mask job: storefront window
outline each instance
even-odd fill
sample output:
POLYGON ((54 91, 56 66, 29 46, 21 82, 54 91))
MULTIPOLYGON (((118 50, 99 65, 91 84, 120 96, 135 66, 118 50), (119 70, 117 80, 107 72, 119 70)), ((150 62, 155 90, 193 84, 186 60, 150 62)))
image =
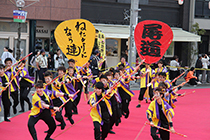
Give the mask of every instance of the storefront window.
POLYGON ((35 45, 35 50, 38 50, 45 49, 45 51, 49 52, 50 48, 49 47, 49 39, 47 38, 36 38, 35 45))
MULTIPOLYGON (((3 51, 4 53, 4 48, 7 47, 9 47, 9 39, 4 39, 0 38, 0 56, 1 58, 3 51)), ((1 62, 1 61, 0 60, 0 62, 1 62)))
POLYGON ((163 56, 168 57, 173 57, 174 53, 174 42, 172 42, 169 47, 165 53, 165 55, 163 56))
MULTIPOLYGON (((20 23, 12 22, 0 21, 0 31, 7 32, 17 32, 18 30, 19 25, 18 24, 20 23)), ((26 23, 22 23, 20 24, 21 26, 21 32, 26 33, 27 33, 27 21, 26 23)))
POLYGON ((204 0, 196 0, 195 3, 195 17, 204 18, 209 18, 210 17, 209 2, 210 1, 204 0))
MULTIPOLYGON (((26 40, 21 40, 20 46, 21 56, 22 57, 26 56, 26 40)), ((15 58, 16 58, 17 44, 17 38, 14 43, 14 47, 13 50, 15 58)))
POLYGON ((114 39, 106 39, 106 56, 118 56, 118 44, 119 44, 118 40, 114 39))

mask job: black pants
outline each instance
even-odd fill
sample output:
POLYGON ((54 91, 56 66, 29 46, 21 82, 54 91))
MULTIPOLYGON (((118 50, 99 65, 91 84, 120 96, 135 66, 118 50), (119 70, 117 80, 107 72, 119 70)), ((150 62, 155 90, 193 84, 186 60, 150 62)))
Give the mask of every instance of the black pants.
MULTIPOLYGON (((142 101, 145 93, 147 89, 146 86, 145 88, 141 88, 140 90, 140 94, 139 95, 138 100, 142 101)), ((149 92, 150 100, 152 100, 153 96, 153 92, 151 86, 149 88, 149 92)))
POLYGON ((196 75, 198 82, 199 80, 199 76, 201 72, 201 70, 196 70, 196 75))
POLYGON ((121 116, 122 118, 122 103, 118 103, 117 106, 117 117, 119 120, 121 116))
MULTIPOLYGON (((151 135, 153 139, 154 140, 169 140, 170 138, 170 133, 167 131, 160 129, 159 128, 160 138, 158 137, 156 133, 157 129, 156 127, 151 127, 151 135)), ((166 126, 163 128, 170 129, 168 128, 170 127, 166 126)), ((163 127, 162 125, 161 127, 163 127)))
POLYGON ((44 74, 47 70, 47 68, 40 68, 40 70, 38 70, 39 80, 40 80, 44 81, 42 82, 45 83, 44 76, 44 74))
POLYGON ((74 101, 75 105, 77 106, 79 104, 80 100, 83 87, 82 83, 80 82, 77 83, 77 87, 76 91, 79 90, 81 90, 77 93, 77 97, 74 101))
POLYGON ((56 120, 61 123, 65 123, 62 115, 62 110, 58 111, 57 110, 55 117, 56 120))
MULTIPOLYGON (((170 71, 170 79, 171 81, 177 77, 179 73, 179 71, 170 71)), ((172 83, 173 86, 177 85, 176 84, 176 81, 172 83)))
POLYGON ((51 118, 51 114, 50 110, 46 109, 44 109, 42 113, 37 117, 31 116, 30 117, 28 121, 28 128, 31 135, 33 139, 33 140, 37 140, 37 136, 36 132, 35 127, 34 127, 37 122, 41 119, 42 120, 47 124, 49 129, 46 138, 50 138, 51 134, 52 135, 56 128, 56 125, 54 120, 52 116, 51 118))
POLYGON ((8 94, 8 90, 7 90, 3 92, 2 95, 2 101, 4 112, 4 120, 6 120, 8 115, 10 111, 11 102, 10 101, 8 94))
POLYGON ((18 96, 18 90, 17 90, 13 92, 10 93, 12 94, 10 94, 13 100, 13 108, 16 108, 19 103, 18 96))
POLYGON ((129 111, 129 104, 131 100, 129 99, 122 99, 122 113, 125 114, 125 117, 128 118, 130 112, 129 111))
POLYGON ((38 75, 38 70, 35 70, 35 74, 34 75, 35 79, 35 83, 37 83, 38 75))
POLYGON ((73 102, 71 100, 67 102, 64 106, 65 110, 65 113, 70 121, 71 117, 72 119, 72 112, 73 106, 73 102))
POLYGON ((188 83, 191 85, 197 85, 197 81, 196 83, 197 80, 195 78, 191 78, 188 83))
POLYGON ((24 102, 25 100, 28 104, 30 108, 31 105, 30 100, 29 101, 28 95, 31 89, 31 86, 26 87, 22 87, 21 85, 20 90, 20 102, 21 108, 24 112, 24 102))
POLYGON ((80 100, 83 87, 82 83, 80 82, 75 83, 77 84, 76 92, 77 90, 81 90, 77 93, 77 98, 74 100, 73 105, 73 111, 76 112, 77 112, 77 105, 79 104, 80 100))
MULTIPOLYGON (((111 130, 116 121, 118 121, 117 118, 117 110, 118 106, 117 105, 117 101, 114 99, 110 101, 112 102, 111 103, 112 107, 111 105, 112 109, 112 116, 110 118, 110 128, 111 130)), ((111 98, 115 98, 113 94, 113 97, 111 98)))
POLYGON ((110 129, 109 123, 105 122, 104 123, 102 126, 99 122, 95 121, 93 122, 94 128, 94 132, 95 140, 105 140, 105 139, 107 136, 110 129), (100 127, 102 130, 102 136, 100 133, 100 127), (100 134, 102 137, 102 139, 100 139, 100 134))

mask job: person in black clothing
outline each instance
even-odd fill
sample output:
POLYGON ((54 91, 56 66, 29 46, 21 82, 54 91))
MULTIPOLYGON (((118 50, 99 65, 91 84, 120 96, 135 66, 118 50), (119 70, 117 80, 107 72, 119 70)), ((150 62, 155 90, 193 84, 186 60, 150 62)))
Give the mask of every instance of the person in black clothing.
MULTIPOLYGON (((160 129, 159 128, 160 138, 158 137, 156 133, 157 129, 158 128, 154 126, 157 125, 166 129, 169 129, 169 125, 170 127, 170 131, 173 133, 175 133, 175 131, 173 127, 172 118, 174 114, 174 112, 171 106, 166 102, 162 99, 164 95, 164 93, 163 91, 167 88, 161 88, 160 85, 157 89, 156 87, 154 98, 155 100, 151 102, 146 112, 147 116, 148 121, 149 120, 151 127, 151 135, 153 139, 154 140, 169 140, 170 138, 170 133, 167 131, 160 129), (154 115, 155 114, 157 115, 154 115)), ((167 85, 164 86, 167 87, 167 85)))
MULTIPOLYGON (((60 68, 59 66, 57 70, 58 72, 59 78, 57 79, 56 84, 57 89, 60 89, 60 91, 69 95, 73 95, 76 92, 70 80, 71 78, 70 76, 66 74, 66 68, 64 66, 60 66, 60 68)), ((73 102, 72 100, 68 101, 64 106, 65 112, 65 116, 68 117, 69 122, 72 124, 74 124, 74 120, 72 118, 73 102)), ((72 99, 75 100, 75 98, 72 99)))
POLYGON ((28 128, 30 133, 33 139, 33 140, 37 140, 37 136, 35 128, 35 124, 40 120, 42 120, 47 124, 49 129, 46 138, 45 136, 45 140, 54 140, 49 137, 52 135, 56 128, 56 125, 54 120, 52 116, 51 117, 51 112, 52 110, 59 111, 59 107, 57 107, 53 106, 52 102, 47 92, 51 92, 49 91, 44 91, 43 87, 43 83, 41 80, 37 82, 35 86, 36 90, 32 98, 33 102, 33 106, 30 115, 29 113, 28 128))
POLYGON ((95 140, 105 140, 105 139, 107 136, 110 129, 110 117, 112 114, 111 104, 108 98, 110 98, 107 96, 102 100, 98 103, 100 104, 95 105, 104 95, 105 97, 104 90, 104 84, 101 82, 97 82, 95 85, 94 93, 92 94, 91 95, 89 100, 88 103, 92 107, 94 107, 91 109, 90 116, 92 117, 94 128, 94 132, 95 140), (102 132, 100 134, 100 128, 102 128, 102 132))
POLYGON ((69 67, 73 67, 74 69, 74 77, 75 75, 77 79, 78 78, 76 81, 75 89, 76 91, 80 90, 77 95, 77 98, 74 100, 73 105, 73 114, 78 114, 78 110, 77 107, 80 101, 81 96, 83 88, 83 84, 81 83, 82 79, 81 80, 82 75, 82 71, 83 67, 81 67, 75 66, 75 60, 73 59, 71 59, 68 61, 69 67))
MULTIPOLYGON (((9 98, 10 96, 10 92, 8 88, 4 91, 2 92, 0 92, 0 96, 2 101, 4 112, 4 121, 10 122, 10 120, 6 117, 9 115, 11 103, 9 98)), ((3 64, 0 64, 0 83, 1 89, 2 89, 7 86, 7 84, 9 81, 9 77, 5 74, 5 70, 4 70, 5 68, 3 64)))
MULTIPOLYGON (((118 103, 116 98, 118 98, 118 102, 119 101, 119 97, 117 97, 118 95, 116 92, 118 91, 114 89, 113 91, 112 89, 112 92, 110 96, 112 97, 110 98, 112 110, 113 113, 110 119, 110 129, 109 133, 114 134, 116 133, 113 131, 112 130, 115 123, 117 127, 119 123, 118 121, 119 117, 118 116, 119 108, 118 103)), ((114 82, 113 80, 112 82, 113 76, 113 75, 111 71, 109 71, 105 73, 105 75, 107 78, 107 84, 108 82, 107 88, 111 88, 113 86, 114 82)), ((100 76, 100 79, 103 84, 106 79, 103 80, 100 76)), ((104 88, 106 88, 105 86, 104 88)))
POLYGON ((94 77, 95 75, 98 76, 99 72, 98 63, 100 60, 99 56, 100 52, 97 50, 96 49, 91 57, 91 62, 90 60, 91 64, 90 62, 91 68, 91 70, 94 77))
POLYGON ((53 52, 49 52, 48 59, 48 70, 53 70, 54 66, 54 61, 53 52))
MULTIPOLYGON (((115 132, 111 131, 112 128, 116 120, 116 109, 117 111, 116 106, 117 105, 114 95, 111 94, 110 96, 112 97, 109 99, 111 102, 112 112, 112 116, 110 118, 110 129, 109 133, 115 134, 115 132)), ((100 79, 100 80, 104 85, 104 89, 107 90, 108 90, 111 85, 111 83, 108 83, 108 80, 107 75, 110 75, 106 73, 106 75, 101 75, 99 79, 100 79)), ((109 82, 111 82, 110 80, 109 82)))
MULTIPOLYGON (((195 65, 195 68, 202 68, 202 60, 201 62, 202 57, 203 56, 199 55, 195 65)), ((201 72, 201 70, 196 70, 196 75, 198 82, 199 80, 199 76, 201 72)))
MULTIPOLYGON (((125 78, 127 79, 121 79, 120 86, 118 87, 118 91, 122 100, 122 115, 124 115, 126 119, 128 118, 130 113, 129 109, 129 105, 131 100, 131 96, 135 95, 134 94, 129 88, 129 83, 128 85, 129 80, 132 80, 129 78, 125 78)), ((119 71, 119 75, 117 76, 122 76, 126 73, 125 72, 124 68, 120 66, 118 69, 119 71)), ((121 77, 116 77, 114 78, 118 79, 121 77)))
POLYGON ((163 62, 163 66, 164 68, 167 64, 165 58, 165 56, 164 56, 159 60, 163 62))
MULTIPOLYGON (((56 96, 52 94, 50 98, 51 98, 54 106, 60 106, 64 103, 62 102, 66 102, 65 98, 57 97, 57 94, 56 96)), ((66 125, 63 118, 62 113, 62 109, 58 112, 56 112, 55 119, 62 124, 58 125, 61 126, 61 130, 63 130, 64 129, 66 125)), ((53 74, 49 71, 46 71, 44 75, 45 80, 46 84, 48 84, 52 81, 53 74)), ((46 88, 47 90, 52 91, 57 93, 58 92, 62 93, 60 92, 62 91, 57 90, 54 86, 54 84, 50 84, 51 85, 47 85, 46 88)))
MULTIPOLYGON (((28 109, 30 110, 32 106, 30 101, 28 97, 28 95, 32 87, 32 84, 34 84, 34 77, 30 77, 28 71, 24 66, 23 68, 19 74, 19 78, 20 90, 20 100, 21 110, 18 112, 24 112, 24 102, 25 100, 28 104, 28 109)), ((26 61, 24 60, 20 63, 19 67, 23 67, 21 66, 25 65, 26 61)))
MULTIPOLYGON (((17 113, 17 109, 16 108, 19 103, 18 97, 18 93, 19 87, 18 78, 16 77, 12 82, 11 86, 10 87, 11 92, 10 94, 13 100, 13 113, 15 114, 17 113)), ((8 76, 9 80, 11 80, 15 74, 16 72, 14 67, 12 67, 11 68, 12 64, 12 59, 10 58, 6 58, 5 61, 6 68, 10 67, 11 67, 9 70, 8 70, 5 72, 8 76)))

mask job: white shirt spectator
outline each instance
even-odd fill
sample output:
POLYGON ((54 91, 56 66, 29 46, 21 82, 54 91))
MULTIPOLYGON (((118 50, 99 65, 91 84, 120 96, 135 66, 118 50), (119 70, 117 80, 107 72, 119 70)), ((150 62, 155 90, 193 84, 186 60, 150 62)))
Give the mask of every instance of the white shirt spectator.
POLYGON ((36 61, 37 55, 33 56, 30 62, 30 65, 34 67, 36 67, 36 61))
POLYGON ((6 58, 11 58, 12 59, 12 63, 15 64, 16 62, 16 60, 10 52, 3 52, 2 57, 1 55, 2 64, 6 65, 5 64, 4 62, 6 58))
POLYGON ((55 67, 56 69, 61 66, 63 66, 65 62, 64 62, 62 54, 59 55, 59 57, 56 53, 54 56, 54 61, 55 67))
POLYGON ((201 67, 207 69, 208 67, 209 60, 208 62, 209 58, 207 55, 207 58, 202 58, 201 60, 203 67, 201 67))
POLYGON ((174 66, 169 68, 171 69, 169 70, 173 71, 177 71, 179 69, 177 68, 173 68, 175 67, 179 67, 179 63, 175 60, 173 60, 170 62, 170 66, 174 66))
POLYGON ((40 54, 36 59, 35 61, 38 63, 40 68, 47 68, 48 64, 48 61, 46 55, 44 55, 44 56, 40 54))

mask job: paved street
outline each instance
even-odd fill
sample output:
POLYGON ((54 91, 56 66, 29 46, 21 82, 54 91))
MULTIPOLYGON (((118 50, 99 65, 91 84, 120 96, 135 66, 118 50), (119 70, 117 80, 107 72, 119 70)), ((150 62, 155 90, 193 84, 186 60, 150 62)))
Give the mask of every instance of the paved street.
MULTIPOLYGON (((183 88, 184 89, 191 89, 206 88, 210 88, 210 84, 208 83, 204 84, 203 84, 196 86, 198 87, 190 86, 189 84, 185 84, 183 88)), ((137 83, 136 83, 132 85, 131 84, 131 89, 134 90, 139 90, 140 88, 139 83, 141 82, 137 81, 137 83)), ((10 115, 10 117, 13 117, 20 114, 19 111, 17 114, 13 114, 13 110, 11 106, 10 115)), ((2 111, 0 113, 0 122, 4 121, 3 114, 3 108, 2 111)), ((35 90, 35 88, 32 88, 32 89, 29 95, 29 99, 31 100, 32 98, 32 94, 35 90)), ((29 104, 25 103, 25 111, 28 111, 28 105, 29 104)), ((179 83, 183 82, 183 79, 179 79, 177 82, 177 84, 181 84, 179 83)), ((20 107, 20 103, 17 108, 18 111, 21 110, 20 107)), ((93 91, 92 87, 90 90, 91 91, 93 91)), ((11 98, 11 102, 13 101, 11 98)))

